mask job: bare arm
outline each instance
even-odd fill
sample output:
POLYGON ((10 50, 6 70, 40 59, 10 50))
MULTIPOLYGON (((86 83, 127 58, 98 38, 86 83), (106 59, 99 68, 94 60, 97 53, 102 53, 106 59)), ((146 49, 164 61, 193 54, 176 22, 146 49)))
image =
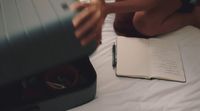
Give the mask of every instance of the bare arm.
POLYGON ((198 0, 197 3, 198 6, 200 6, 200 0, 198 0))
POLYGON ((148 10, 154 7, 159 4, 160 1, 163 1, 161 0, 123 0, 121 1, 112 3, 108 3, 104 5, 104 7, 105 13, 109 14, 110 13, 119 13, 128 12, 139 11, 148 10))
POLYGON ((84 45, 88 44, 91 40, 96 40, 98 43, 101 39, 101 31, 104 20, 107 14, 112 13, 120 13, 134 11, 147 10, 152 8, 153 7, 157 6, 160 1, 163 1, 161 0, 124 0, 119 2, 111 3, 105 3, 105 1, 103 0, 91 0, 91 3, 89 4, 82 4, 78 2, 73 4, 72 3, 71 9, 73 10, 82 9, 82 11, 74 17, 73 22, 75 29, 75 33, 76 37, 80 40, 81 44, 84 45))

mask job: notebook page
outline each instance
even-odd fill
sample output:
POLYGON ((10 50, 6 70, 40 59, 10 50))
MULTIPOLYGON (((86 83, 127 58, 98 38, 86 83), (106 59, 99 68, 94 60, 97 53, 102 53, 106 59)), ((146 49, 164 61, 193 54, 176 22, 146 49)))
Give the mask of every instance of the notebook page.
POLYGON ((152 77, 164 79, 174 80, 181 81, 185 81, 185 77, 183 67, 182 61, 180 53, 178 46, 175 42, 169 40, 155 39, 150 39, 150 45, 149 49, 150 57, 150 61, 151 67, 150 65, 152 77))
POLYGON ((144 78, 148 77, 149 66, 148 63, 148 54, 147 50, 148 46, 148 42, 146 39, 136 38, 118 37, 117 40, 117 65, 116 72, 118 76, 138 77, 144 77, 144 78))

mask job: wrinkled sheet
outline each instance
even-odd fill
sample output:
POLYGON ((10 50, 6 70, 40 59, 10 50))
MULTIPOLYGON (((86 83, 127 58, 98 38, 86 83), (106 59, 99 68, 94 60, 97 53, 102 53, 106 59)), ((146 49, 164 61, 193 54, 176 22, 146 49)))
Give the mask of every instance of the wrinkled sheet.
POLYGON ((114 19, 114 15, 110 14, 107 18, 104 25, 102 33, 103 37, 102 39, 102 43, 93 55, 90 56, 90 59, 97 73, 97 91, 96 98, 92 101, 88 103, 72 109, 69 111, 200 111, 200 31, 198 34, 199 29, 189 26, 183 28, 174 32, 164 35, 162 35, 163 39, 170 39, 177 42, 179 46, 181 53, 187 82, 185 83, 174 82, 161 80, 151 80, 139 79, 127 78, 119 77, 115 76, 115 72, 112 66, 112 46, 115 41, 117 36, 114 32, 112 24, 114 19))

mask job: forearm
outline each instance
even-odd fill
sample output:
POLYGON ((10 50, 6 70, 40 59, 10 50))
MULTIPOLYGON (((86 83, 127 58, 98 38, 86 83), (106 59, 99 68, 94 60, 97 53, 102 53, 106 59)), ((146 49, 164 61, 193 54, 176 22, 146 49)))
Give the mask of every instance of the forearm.
POLYGON ((104 12, 105 10, 107 14, 112 13, 121 13, 128 12, 139 11, 148 10, 150 9, 159 3, 160 0, 125 0, 121 1, 112 3, 106 3, 104 7, 104 12))
POLYGON ((200 0, 197 0, 197 5, 200 6, 200 0))

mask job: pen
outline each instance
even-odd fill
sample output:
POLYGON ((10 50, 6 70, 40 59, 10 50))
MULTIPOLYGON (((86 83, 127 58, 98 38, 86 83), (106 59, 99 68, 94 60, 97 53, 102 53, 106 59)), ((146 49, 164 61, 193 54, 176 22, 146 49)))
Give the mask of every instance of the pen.
POLYGON ((116 44, 114 42, 112 49, 112 58, 113 56, 112 60, 112 64, 113 68, 115 68, 117 63, 116 58, 116 44))

